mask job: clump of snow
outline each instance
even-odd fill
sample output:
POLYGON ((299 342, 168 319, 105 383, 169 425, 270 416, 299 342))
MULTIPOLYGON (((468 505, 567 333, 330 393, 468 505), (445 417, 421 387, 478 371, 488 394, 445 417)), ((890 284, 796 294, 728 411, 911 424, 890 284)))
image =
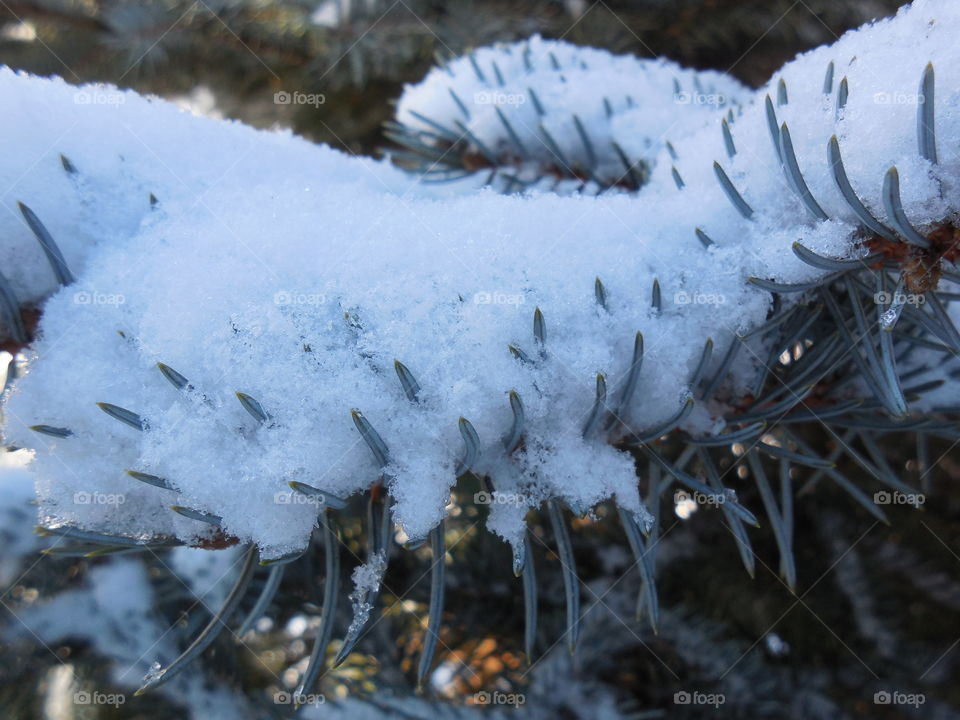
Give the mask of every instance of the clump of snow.
MULTIPOLYGON (((181 202, 202 208, 211 202, 206 193, 214 188, 240 189, 261 183, 264 166, 283 167, 306 188, 322 184, 323 178, 335 176, 345 184, 355 183, 400 193, 410 182, 384 162, 351 159, 324 146, 294 141, 291 132, 262 132, 238 123, 188 118, 190 112, 165 101, 104 85, 72 86, 59 79, 41 81, 0 67, 0 91, 6 111, 0 115, 0 135, 24 140, 17 148, 11 144, 0 167, 2 260, 0 267, 22 303, 38 301, 54 290, 57 284, 39 245, 16 206, 19 200, 36 212, 53 236, 74 274, 82 272, 88 253, 97 245, 108 246, 131 238, 143 225, 158 222, 167 203, 181 202), (151 192, 160 204, 151 210, 151 192), (65 169, 61 154, 76 172, 65 169)), ((191 97, 209 111, 209 102, 200 91, 191 97)), ((214 203, 210 209, 222 215, 228 211, 214 203)))
MULTIPOLYGON (((467 153, 495 156, 503 166, 516 166, 510 175, 526 182, 551 174, 580 177, 606 186, 621 183, 628 173, 625 161, 614 145, 614 131, 622 114, 639 118, 630 135, 626 159, 641 183, 668 141, 685 137, 711 120, 720 109, 734 108, 749 98, 749 91, 731 77, 714 71, 693 71, 663 59, 643 59, 535 36, 522 42, 484 47, 430 71, 419 84, 407 85, 397 107, 396 119, 419 137, 422 143, 445 149, 453 142, 464 143, 467 153)), ((577 187, 580 181, 565 184, 577 187)))
POLYGON ((365 626, 373 609, 369 600, 372 594, 379 590, 387 565, 385 550, 381 550, 371 556, 366 563, 358 566, 354 570, 351 577, 354 587, 349 596, 351 601, 353 612, 353 618, 347 632, 347 637, 353 636, 365 626))
MULTIPOLYGON (((684 186, 678 189, 662 149, 649 182, 636 196, 564 197, 549 193, 507 197, 485 190, 464 197, 417 185, 394 169, 348 158, 288 136, 262 133, 177 112, 165 104, 131 96, 123 104, 86 108, 77 137, 66 126, 75 90, 62 83, 0 73, 0 95, 41 113, 32 125, 1 118, 18 167, 38 167, 18 192, 62 238, 75 225, 98 237, 75 284, 52 296, 26 373, 6 395, 6 441, 37 449, 33 465, 43 514, 49 521, 126 534, 169 533, 190 541, 211 527, 169 511, 175 504, 220 516, 223 530, 272 557, 305 547, 317 519, 316 504, 290 502, 288 482, 299 481, 341 498, 363 491, 383 475, 389 477, 395 517, 416 539, 440 521, 464 446, 457 419, 466 416, 481 439, 477 469, 490 468, 496 491, 518 494, 517 504, 497 504, 491 526, 514 543, 522 534, 524 512, 550 497, 584 509, 613 496, 644 522, 630 458, 607 446, 603 431, 579 438, 594 403, 595 375, 603 373, 613 409, 630 367, 636 332, 643 332, 645 353, 635 393, 611 432, 648 431, 674 415, 691 394, 690 381, 708 337, 716 344, 707 375, 715 371, 735 335, 760 325, 771 308, 771 294, 747 283, 751 276, 787 282, 809 281, 825 274, 797 260, 790 247, 795 240, 826 256, 858 257, 857 226, 827 172, 826 142, 837 133, 851 183, 882 221, 878 190, 888 165, 900 167, 905 212, 919 228, 957 210, 960 146, 943 139, 960 137, 960 85, 948 70, 960 66, 960 8, 943 0, 928 0, 791 63, 736 113, 731 129, 737 152, 730 160, 721 133, 722 109, 701 117, 682 135, 671 136, 684 186), (816 221, 787 183, 767 132, 764 98, 784 78, 790 100, 774 107, 779 121, 787 122, 807 185, 830 219, 816 221), (939 69, 936 99, 939 166, 917 159, 916 110, 874 100, 879 87, 893 96, 915 92, 924 67, 931 58, 939 69), (501 439, 511 424, 509 390, 522 397, 526 416, 524 451, 507 461, 501 439), (43 154, 65 136, 80 179, 91 187, 84 215, 56 157, 43 154), (353 407, 361 409, 390 451, 390 467, 382 468, 350 418, 353 407), (716 179, 716 159, 754 211, 749 221, 736 210, 716 179), (143 417, 145 431, 122 424, 97 409, 96 402, 112 402, 143 417), (422 388, 417 403, 410 403, 392 367, 397 358, 408 367, 422 388), (162 199, 160 211, 133 212, 115 198, 143 198, 149 189, 162 199), (188 379, 192 388, 180 392, 161 376, 155 363, 165 362, 188 379), (126 467, 168 479, 173 491, 145 485, 124 474, 126 467), (533 339, 533 313, 540 307, 548 334, 542 359, 533 339), (253 396, 270 417, 262 424, 237 401, 236 391, 253 396), (39 423, 71 429, 68 439, 38 436, 27 428, 39 423), (851 92, 845 109, 836 114, 836 85, 845 75, 851 92), (75 496, 96 491, 125 502, 77 504, 75 496), (594 277, 601 277, 607 292, 606 310, 594 302, 594 277), (828 62, 836 64, 832 92, 822 92, 828 62), (662 291, 662 310, 650 307, 654 279, 662 291), (507 350, 512 343, 535 361, 527 365, 507 350), (715 243, 705 250, 694 232, 699 226, 715 243)), ((693 435, 720 432, 727 407, 715 401, 697 404, 682 426, 693 435)), ((747 387, 769 350, 756 338, 733 366, 733 394, 747 387)), ((623 114, 616 124, 590 128, 627 141, 646 132, 642 114, 623 114)), ((20 229, 10 237, 18 262, 37 250, 20 229)), ((671 102, 659 110, 678 116, 702 110, 671 102)), ((445 85, 428 85, 448 98, 445 85)))
POLYGON ((513 458, 500 457, 480 469, 494 479, 495 487, 491 493, 478 493, 475 502, 489 505, 490 513, 486 527, 508 541, 517 553, 522 551, 525 526, 524 519, 528 511, 555 497, 558 485, 567 488, 563 498, 577 514, 586 514, 595 502, 598 490, 603 496, 616 498, 617 504, 632 513, 641 527, 650 528, 653 518, 645 508, 639 495, 636 468, 632 457, 605 444, 587 441, 580 436, 578 426, 569 426, 564 435, 554 437, 548 442, 540 438, 533 439, 513 458), (591 482, 583 483, 582 478, 591 478, 591 482))
MULTIPOLYGON (((679 193, 700 203, 704 198, 697 190, 703 185, 717 185, 712 161, 718 161, 749 205, 758 213, 757 224, 766 221, 772 240, 761 249, 767 258, 795 240, 823 255, 836 255, 847 224, 858 221, 836 187, 827 154, 828 140, 836 134, 847 175, 857 195, 881 223, 888 220, 881 198, 884 175, 892 165, 898 168, 905 213, 916 226, 950 217, 958 206, 960 158, 949 145, 958 127, 958 86, 949 73, 958 53, 948 39, 957 22, 958 8, 942 0, 922 0, 900 10, 898 16, 849 32, 835 43, 805 53, 776 72, 766 86, 755 91, 752 106, 732 115, 714 114, 708 126, 676 145, 676 160, 663 150, 655 167, 653 185, 669 187, 674 166, 688 187, 679 193), (813 196, 830 220, 818 223, 798 199, 775 155, 764 104, 769 96, 777 125, 787 124, 802 174, 813 196), (919 83, 928 62, 936 69, 935 113, 940 165, 933 167, 917 150, 917 113, 924 100, 919 83), (737 154, 728 157, 721 126, 726 117, 737 154), (844 107, 839 107, 840 84, 845 79, 849 93, 844 107), (833 67, 829 90, 825 86, 831 63, 833 67), (781 103, 780 84, 786 89, 786 102, 781 103)), ((743 225, 729 205, 725 213, 695 210, 691 217, 719 245, 727 244, 743 225)), ((643 112, 631 111, 615 118, 614 138, 626 148, 644 131, 646 118, 643 112)), ((783 260, 787 264, 801 262, 795 258, 783 260)))

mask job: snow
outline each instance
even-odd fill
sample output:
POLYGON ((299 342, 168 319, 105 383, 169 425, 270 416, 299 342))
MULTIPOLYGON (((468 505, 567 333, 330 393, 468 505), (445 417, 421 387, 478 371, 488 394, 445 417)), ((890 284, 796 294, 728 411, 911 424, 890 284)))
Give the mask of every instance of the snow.
MULTIPOLYGON (((647 172, 671 138, 683 138, 710 121, 720 109, 734 108, 750 93, 733 78, 714 71, 695 72, 663 59, 642 59, 534 36, 524 42, 486 47, 431 70, 420 84, 407 85, 397 107, 397 121, 419 133, 422 142, 443 148, 454 138, 467 143, 473 154, 487 149, 508 165, 507 157, 517 165, 516 177, 527 180, 542 176, 545 166, 591 172, 605 185, 624 179, 626 168, 611 142, 624 114, 640 119, 631 128, 626 146, 639 174, 647 172), (582 140, 576 122, 589 131, 589 146, 582 140), (438 124, 453 135, 436 138, 438 124)), ((560 186, 571 190, 581 184, 573 181, 560 186)))
MULTIPOLYGON (((218 122, 196 118, 171 103, 105 85, 72 86, 60 79, 40 80, 0 67, 0 91, 6 111, 0 117, 0 131, 6 137, 16 138, 23 144, 7 153, 0 169, 0 237, 4 237, 2 271, 22 302, 35 302, 55 289, 55 281, 41 250, 16 205, 23 201, 39 216, 50 231, 75 275, 83 270, 88 252, 97 245, 109 246, 130 239, 143 225, 158 221, 165 204, 202 207, 210 202, 206 194, 215 188, 239 190, 263 183, 265 167, 284 168, 305 187, 334 175, 345 185, 361 183, 401 193, 410 181, 384 163, 349 158, 328 148, 294 140, 290 131, 262 132, 235 122, 218 122), (59 156, 64 155, 78 172, 66 172, 59 156), (159 209, 151 212, 150 193, 160 201, 159 209)), ((209 110, 210 100, 200 92, 189 99, 189 108, 209 110)))
MULTIPOLYGON (((44 521, 134 535, 168 533, 192 542, 211 527, 169 511, 176 504, 220 516, 223 530, 275 557, 305 546, 316 522, 316 505, 277 501, 293 479, 345 498, 387 477, 395 518, 409 537, 420 538, 442 518, 463 446, 457 419, 467 417, 482 441, 476 469, 492 471, 494 487, 521 500, 495 504, 491 527, 516 544, 526 511, 551 497, 584 511, 610 496, 644 520, 632 458, 605 444, 602 432, 579 437, 593 404, 596 373, 604 373, 609 398, 616 400, 630 365, 636 331, 644 333, 645 354, 635 395, 620 419, 639 432, 672 417, 690 395, 689 381, 707 338, 714 339, 713 372, 734 336, 764 322, 772 296, 746 283, 749 276, 799 283, 822 275, 793 256, 795 240, 826 256, 857 257, 856 224, 827 171, 826 142, 837 133, 851 184, 882 221, 879 187, 889 165, 899 167, 905 212, 918 227, 954 214, 960 147, 943 139, 960 137, 960 85, 951 74, 959 59, 960 6, 941 0, 927 0, 793 61, 732 114, 736 156, 728 159, 719 125, 729 110, 673 102, 672 77, 694 77, 657 62, 633 79, 670 90, 653 108, 597 119, 573 58, 614 76, 603 92, 623 86, 639 63, 581 49, 558 58, 578 92, 543 93, 558 123, 581 111, 593 134, 618 140, 634 157, 651 157, 652 179, 636 196, 566 197, 546 192, 517 196, 423 185, 387 165, 348 157, 282 133, 267 133, 182 113, 167 104, 104 88, 124 102, 76 105, 77 88, 0 71, 0 94, 14 111, 0 118, 12 155, 0 171, 9 212, 0 222, 7 247, 3 266, 25 297, 38 298, 54 288, 49 270, 12 203, 19 198, 32 207, 62 245, 78 282, 50 297, 25 373, 5 398, 5 441, 35 449, 34 471, 44 521), (790 103, 774 107, 779 121, 787 123, 807 185, 830 219, 816 221, 786 182, 767 131, 764 99, 784 79, 790 103), (935 168, 917 156, 916 106, 874 99, 914 94, 928 59, 938 68, 936 106, 940 162, 935 168), (525 447, 507 461, 500 440, 512 422, 508 391, 521 396, 526 412, 525 447), (390 466, 381 469, 351 419, 353 408, 360 409, 390 450, 390 466), (539 306, 547 326, 546 356, 529 366, 512 357, 508 343, 539 359, 531 328, 539 306), (716 181, 715 159, 754 210, 752 221, 739 214, 716 181), (117 422, 95 407, 103 400, 137 412, 148 424, 143 432, 117 422), (393 369, 395 358, 406 364, 422 388, 417 404, 408 401, 393 369), (124 473, 126 467, 168 478, 174 491, 138 483, 124 473), (193 389, 178 392, 155 368, 161 361, 188 378, 193 389), (271 417, 261 424, 237 402, 236 391, 252 395, 271 417), (75 503, 77 492, 123 496, 123 504, 75 503), (61 440, 27 430, 37 423, 69 428, 75 435, 61 440), (836 85, 847 76, 850 100, 837 119, 836 85), (600 276, 607 290, 607 310, 594 303, 594 278, 600 276), (677 120, 669 134, 678 159, 660 144, 669 115, 677 120), (823 94, 824 73, 832 60, 836 69, 833 94, 823 94), (662 312, 649 307, 654 278, 662 288, 662 312), (55 153, 65 151, 79 172, 67 176, 55 153), (693 232, 698 226, 716 242, 705 250, 693 232), (678 190, 671 172, 674 165, 686 184, 678 190), (162 200, 151 212, 148 192, 162 200)), ((440 115, 452 98, 433 76, 405 95, 400 114, 417 105, 440 115)), ((719 432, 724 405, 700 402, 683 425, 691 433, 719 432)), ((767 350, 754 342, 733 367, 733 394, 747 387, 767 350)), ((504 89, 527 82, 503 59, 504 89)), ((457 69, 458 95, 475 91, 469 74, 457 69)), ((500 48, 476 53, 479 59, 505 56, 500 48)))
POLYGON ((360 631, 366 624, 373 608, 368 599, 372 593, 376 593, 380 587, 387 564, 385 552, 382 550, 375 554, 364 564, 358 566, 354 569, 351 578, 355 586, 349 597, 352 605, 353 617, 346 636, 351 637, 360 631))

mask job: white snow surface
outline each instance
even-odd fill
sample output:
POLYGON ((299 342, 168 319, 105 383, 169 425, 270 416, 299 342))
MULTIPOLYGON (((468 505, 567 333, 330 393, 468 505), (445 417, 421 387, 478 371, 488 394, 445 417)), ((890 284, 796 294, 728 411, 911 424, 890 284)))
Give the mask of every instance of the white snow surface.
POLYGON ((511 157, 518 166, 517 177, 527 180, 541 176, 545 165, 592 176, 608 185, 625 177, 627 168, 613 146, 614 132, 625 114, 638 119, 630 126, 629 160, 649 169, 670 140, 685 137, 710 122, 720 109, 732 108, 749 99, 751 93, 732 77, 713 71, 693 71, 664 59, 642 59, 534 36, 524 42, 480 48, 441 67, 434 67, 420 83, 407 86, 397 106, 396 120, 408 128, 422 133, 422 142, 443 147, 453 139, 466 142, 474 152, 489 152, 502 162, 511 157), (590 135, 585 143, 576 122, 590 135))
POLYGON ((58 78, 43 80, 0 67, 0 96, 3 100, 0 131, 11 140, 0 168, 0 236, 3 240, 0 270, 9 280, 21 302, 35 302, 54 290, 57 284, 38 244, 17 208, 18 200, 25 203, 38 215, 54 237, 74 275, 80 274, 94 246, 114 247, 142 231, 142 226, 156 221, 165 205, 204 208, 221 217, 229 213, 207 193, 272 184, 277 173, 287 173, 304 189, 324 183, 324 178, 335 176, 342 185, 362 184, 399 194, 411 183, 402 173, 381 162, 349 157, 324 146, 306 143, 286 131, 262 132, 233 121, 215 121, 194 116, 170 102, 105 85, 73 86, 58 78), (65 171, 59 156, 64 155, 78 172, 65 171), (159 212, 150 213, 150 193, 159 200, 159 212))
MULTIPOLYGON (((826 141, 837 133, 850 181, 878 217, 886 219, 878 196, 884 171, 897 164, 906 213, 917 227, 952 216, 958 205, 960 114, 960 5, 946 0, 918 0, 894 19, 868 26, 792 62, 745 102, 731 129, 739 152, 728 160, 720 134, 721 109, 685 137, 671 135, 685 187, 677 190, 666 150, 660 150, 651 182, 635 196, 563 197, 549 193, 507 197, 485 190, 461 196, 420 186, 389 166, 345 156, 290 136, 192 117, 164 103, 125 93, 123 104, 77 106, 74 88, 59 82, 0 72, 4 135, 15 162, 2 164, 7 183, 3 271, 36 297, 53 287, 37 248, 11 205, 13 197, 28 203, 62 243, 79 281, 50 297, 26 373, 5 397, 6 441, 37 450, 33 468, 45 521, 126 534, 171 533, 190 541, 210 526, 172 513, 168 506, 182 505, 221 516, 223 529, 272 557, 303 547, 316 523, 316 505, 288 503, 287 482, 298 480, 340 497, 362 492, 383 473, 351 419, 351 408, 360 408, 390 450, 387 477, 396 520, 410 537, 421 538, 442 518, 463 446, 457 418, 468 417, 482 441, 477 471, 491 471, 497 490, 518 493, 520 504, 495 504, 492 525, 506 539, 517 540, 526 510, 551 497, 585 508, 612 496, 643 519, 633 460, 596 436, 581 438, 600 372, 615 402, 629 366, 636 331, 642 331, 646 350, 636 392, 621 421, 638 431, 658 425, 681 407, 707 337, 716 342, 712 372, 734 335, 764 322, 772 296, 747 284, 749 275, 797 283, 820 275, 792 254, 793 241, 835 258, 856 256, 856 224, 827 171, 826 141), (789 126, 800 165, 812 192, 831 219, 815 221, 786 183, 767 132, 763 100, 783 77, 790 101, 775 111, 789 126), (915 94, 928 60, 937 68, 936 119, 940 164, 934 168, 917 154, 915 94), (526 409, 526 448, 508 463, 500 440, 511 424, 508 390, 520 394, 526 409), (507 352, 509 343, 538 358, 531 330, 534 307, 542 308, 547 327, 546 357, 528 367, 507 352), (755 212, 748 221, 735 210, 715 179, 713 161, 720 161, 755 212), (149 428, 142 433, 107 416, 94 405, 103 400, 141 414, 149 428), (406 364, 422 388, 418 405, 408 401, 393 369, 394 358, 406 364), (73 503, 75 492, 123 493, 122 505, 73 503), (155 368, 161 360, 188 378, 194 390, 178 392, 155 368), (177 491, 140 484, 124 474, 125 467, 163 476, 177 491), (237 390, 256 398, 271 418, 261 425, 236 401, 237 390), (60 440, 28 431, 34 423, 70 428, 74 436, 60 440), (849 104, 837 118, 836 87, 844 75, 850 86, 849 104), (592 288, 598 275, 607 289, 609 313, 596 307, 592 288), (653 279, 662 287, 663 312, 649 308, 653 279), (79 172, 67 177, 55 155, 67 153, 79 172), (822 93, 828 62, 836 67, 832 94, 822 93), (717 243, 705 251, 693 228, 705 230, 717 243), (150 191, 162 201, 153 212, 145 199, 150 191)), ((683 426, 691 433, 719 432, 723 406, 698 405, 683 426)), ((645 132, 643 112, 619 114, 611 130, 624 146, 645 132)), ((733 392, 747 385, 766 350, 739 353, 733 392)), ((667 98, 663 113, 702 112, 667 98)), ((675 68, 651 66, 671 79, 675 68)))

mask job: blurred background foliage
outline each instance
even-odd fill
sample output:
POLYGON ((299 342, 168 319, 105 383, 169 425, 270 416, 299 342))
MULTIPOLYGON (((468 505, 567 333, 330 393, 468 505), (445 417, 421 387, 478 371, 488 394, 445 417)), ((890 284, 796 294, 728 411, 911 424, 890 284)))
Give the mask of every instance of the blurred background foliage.
POLYGON ((517 40, 535 34, 642 56, 666 56, 687 66, 728 71, 749 85, 759 85, 796 53, 831 41, 848 29, 894 12, 903 0, 490 0, 107 0, 4 0, 0 5, 0 62, 41 75, 59 74, 71 82, 103 81, 166 97, 188 96, 201 111, 217 111, 260 127, 282 124, 309 138, 367 155, 384 144, 381 129, 405 83, 419 81, 438 55, 446 58, 492 42, 517 40), (272 98, 277 91, 323 93, 326 102, 320 107, 275 105, 272 98))

